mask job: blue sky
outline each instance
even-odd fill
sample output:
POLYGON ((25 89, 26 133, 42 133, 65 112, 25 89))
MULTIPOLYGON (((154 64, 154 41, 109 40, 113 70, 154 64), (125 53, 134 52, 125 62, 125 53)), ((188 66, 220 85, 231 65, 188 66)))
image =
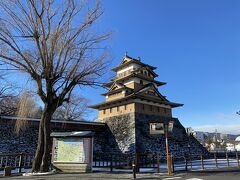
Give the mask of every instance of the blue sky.
MULTIPOLYGON (((240 0, 140 0, 103 0, 102 3, 104 13, 97 26, 99 31, 112 31, 113 35, 111 39, 108 43, 110 54, 111 65, 109 70, 119 64, 126 50, 130 56, 137 57, 141 57, 142 61, 157 67, 156 73, 160 75, 157 80, 167 82, 167 85, 158 88, 162 94, 167 96, 170 101, 176 102, 185 104, 182 108, 177 108, 173 110, 174 117, 178 117, 185 127, 191 126, 198 130, 213 131, 216 129, 221 132, 240 134, 240 116, 236 116, 236 111, 240 109, 240 4, 240 0)), ((102 89, 85 88, 78 91, 85 96, 94 104, 104 101, 104 97, 99 94, 106 91, 102 89)), ((92 111, 86 118, 90 120, 97 117, 97 111, 92 111)), ((18 75, 14 76, 13 81, 19 81, 18 75)), ((104 79, 109 78, 109 72, 107 72, 104 79)), ((30 78, 27 83, 31 89, 30 78)), ((113 72, 110 76, 114 76, 113 72)))
MULTIPOLYGON (((140 56, 144 62, 157 67, 156 71, 159 75, 158 80, 166 82, 168 84, 159 88, 162 94, 167 95, 168 99, 175 102, 183 103, 185 107, 173 109, 173 115, 179 118, 184 126, 191 126, 199 130, 213 131, 216 129, 221 132, 240 133, 240 116, 236 116, 236 112, 240 107, 240 34, 240 1, 228 0, 167 0, 163 1, 159 0, 103 0, 102 3, 104 10, 104 14, 99 23, 98 28, 102 30, 110 30, 114 32, 109 44, 111 55, 111 68, 119 64, 125 52, 128 51, 129 55, 136 57, 140 56)), ((99 94, 105 91, 102 89, 90 89, 87 94, 92 93, 90 98, 92 104, 100 102, 105 99, 99 94)), ((97 116, 95 111, 89 115, 89 119, 97 116)))

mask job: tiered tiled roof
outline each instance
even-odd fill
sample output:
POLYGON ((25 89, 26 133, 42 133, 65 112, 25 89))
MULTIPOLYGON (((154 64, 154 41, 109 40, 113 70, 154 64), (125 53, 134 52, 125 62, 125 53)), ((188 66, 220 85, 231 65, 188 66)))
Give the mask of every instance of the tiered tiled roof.
POLYGON ((117 72, 118 70, 123 68, 129 65, 135 63, 133 64, 138 64, 142 66, 143 67, 147 67, 153 70, 154 70, 157 68, 150 65, 143 63, 142 63, 140 59, 136 59, 132 57, 131 57, 126 54, 122 61, 120 65, 112 69, 113 71, 117 72))
POLYGON ((138 59, 133 58, 127 55, 126 54, 119 66, 112 69, 119 74, 117 77, 113 78, 111 82, 105 84, 105 86, 109 88, 109 91, 103 94, 102 95, 107 97, 119 93, 124 93, 118 98, 114 98, 102 103, 91 106, 91 108, 100 109, 106 106, 114 106, 116 103, 121 104, 128 103, 133 100, 138 99, 145 101, 171 106, 172 108, 181 106, 184 104, 174 103, 167 100, 165 96, 161 95, 161 94, 156 87, 157 86, 165 85, 167 83, 154 80, 158 75, 153 70, 157 68, 144 63, 143 63, 138 59), (140 85, 133 88, 127 87, 125 83, 126 82, 134 79, 138 79, 145 82, 144 84, 137 83, 140 85), (135 68, 131 67, 135 64, 135 68), (147 75, 142 72, 147 72, 147 75), (129 67, 133 69, 129 70, 129 67))
POLYGON ((133 99, 137 99, 138 98, 143 100, 150 101, 157 103, 163 104, 165 105, 169 105, 174 108, 175 107, 179 107, 184 105, 182 104, 171 102, 170 101, 166 99, 166 97, 160 94, 158 90, 157 92, 159 96, 157 97, 159 98, 154 97, 144 96, 144 95, 140 93, 146 90, 146 89, 150 87, 154 87, 155 88, 153 84, 151 83, 149 83, 142 88, 134 91, 133 89, 132 92, 130 94, 123 98, 114 100, 112 101, 100 103, 89 107, 93 108, 98 109, 102 107, 103 106, 105 106, 117 103, 118 102, 123 102, 127 100, 133 99))

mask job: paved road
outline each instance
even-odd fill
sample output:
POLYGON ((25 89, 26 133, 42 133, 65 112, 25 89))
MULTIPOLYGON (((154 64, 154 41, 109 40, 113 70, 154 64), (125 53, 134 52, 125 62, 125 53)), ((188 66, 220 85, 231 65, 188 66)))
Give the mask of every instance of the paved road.
MULTIPOLYGON (((137 175, 137 179, 151 180, 157 179, 164 180, 240 180, 240 169, 217 169, 219 170, 214 170, 202 171, 186 173, 178 173, 173 176, 168 176, 165 174, 150 173, 144 174, 139 174, 137 175)), ((103 172, 99 173, 77 174, 59 174, 44 176, 25 177, 21 176, 15 176, 7 178, 1 177, 0 176, 0 180, 8 179, 9 180, 21 180, 25 179, 44 180, 75 180, 79 179, 90 180, 112 180, 116 179, 121 180, 132 179, 132 174, 126 173, 106 173, 108 172, 102 173, 103 172)))
MULTIPOLYGON (((220 170, 215 170, 201 171, 203 172, 198 171, 189 173, 177 174, 174 178, 179 177, 176 179, 183 180, 240 180, 240 169, 220 169, 222 170, 218 169, 220 170)), ((167 179, 166 177, 165 180, 167 180, 167 179)), ((172 180, 170 179, 168 179, 168 180, 172 180)))

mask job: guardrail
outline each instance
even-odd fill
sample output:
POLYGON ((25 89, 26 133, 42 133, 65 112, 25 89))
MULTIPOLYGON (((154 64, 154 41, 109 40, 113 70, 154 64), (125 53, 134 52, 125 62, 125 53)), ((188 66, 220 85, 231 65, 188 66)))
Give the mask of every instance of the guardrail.
MULTIPOLYGON (((111 172, 115 169, 120 169, 118 168, 127 169, 131 169, 134 164, 138 172, 143 168, 152 168, 155 172, 166 171, 167 169, 166 161, 166 157, 162 156, 158 153, 136 154, 118 154, 104 153, 96 154, 95 152, 94 157, 93 167, 98 168, 109 168, 111 172)), ((171 167, 172 172, 180 171, 201 170, 210 168, 231 167, 240 167, 239 152, 232 153, 234 152, 229 153, 225 153, 214 153, 207 155, 193 155, 195 156, 188 155, 180 157, 175 157, 172 155, 170 155, 171 167)))
POLYGON ((0 154, 0 170, 2 170, 6 167, 11 167, 11 169, 18 169, 18 173, 21 173, 23 168, 27 169, 32 167, 32 163, 34 156, 34 154, 22 153, 15 153, 13 154, 0 154))
MULTIPOLYGON (((166 160, 166 156, 161 156, 160 153, 128 154, 99 153, 94 153, 93 160, 93 168, 108 168, 111 172, 115 169, 127 169, 131 170, 134 167, 138 173, 141 169, 148 168, 153 169, 154 172, 162 172, 167 170, 166 160)), ((230 153, 227 152, 223 153, 211 153, 208 155, 193 155, 195 156, 188 155, 180 157, 176 157, 170 154, 171 164, 171 168, 172 172, 181 171, 186 171, 206 169, 210 168, 233 167, 240 167, 239 156, 240 152, 232 152, 230 153)), ((34 154, 22 153, 16 153, 14 154, 0 154, 0 170, 2 170, 6 167, 11 167, 11 169, 15 169, 17 173, 21 173, 23 169, 28 169, 32 167, 32 162, 34 158, 34 154)))

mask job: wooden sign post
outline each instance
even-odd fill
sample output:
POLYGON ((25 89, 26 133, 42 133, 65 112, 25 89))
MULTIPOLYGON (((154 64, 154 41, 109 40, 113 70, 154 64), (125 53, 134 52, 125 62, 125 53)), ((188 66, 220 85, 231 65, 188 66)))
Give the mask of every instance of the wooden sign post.
POLYGON ((165 124, 165 129, 164 127, 165 131, 166 147, 166 155, 167 163, 168 171, 168 175, 171 175, 172 170, 171 167, 172 167, 171 160, 169 154, 169 150, 168 137, 169 133, 172 133, 174 122, 172 121, 168 122, 170 123, 165 124))
POLYGON ((172 134, 174 122, 172 121, 171 121, 167 123, 150 123, 150 134, 164 134, 165 136, 166 152, 166 156, 168 171, 168 175, 171 175, 172 170, 171 157, 169 155, 169 150, 168 137, 171 132, 172 134))

